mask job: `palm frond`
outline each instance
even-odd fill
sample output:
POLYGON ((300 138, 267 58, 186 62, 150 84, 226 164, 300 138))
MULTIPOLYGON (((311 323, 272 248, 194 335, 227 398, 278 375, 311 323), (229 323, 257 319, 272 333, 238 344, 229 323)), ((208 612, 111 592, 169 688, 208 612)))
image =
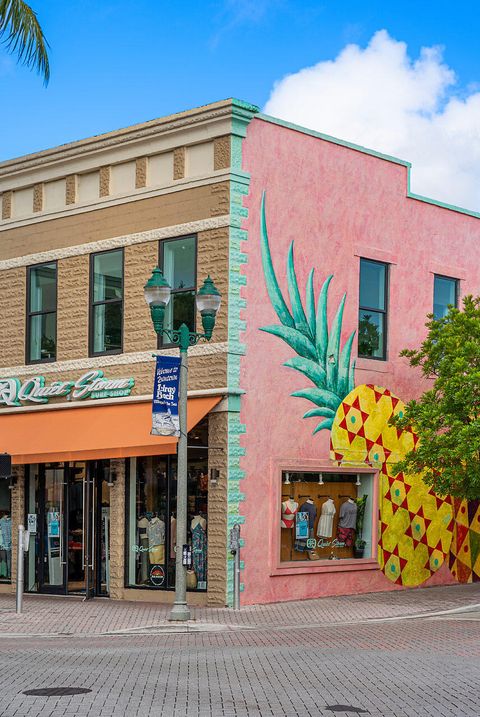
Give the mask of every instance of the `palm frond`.
POLYGON ((337 385, 338 375, 338 367, 341 332, 346 294, 344 294, 338 308, 333 321, 328 340, 326 363, 327 375, 327 387, 334 390, 337 385))
POLYGON ((17 54, 18 61, 30 68, 36 69, 43 77, 46 85, 49 81, 50 75, 50 69, 47 49, 48 44, 34 10, 22 0, 0 0, 0 41, 5 44, 9 52, 17 54))
POLYGON ((341 353, 339 361, 338 372, 338 389, 341 394, 347 395, 352 389, 349 388, 351 352, 354 338, 356 333, 355 329, 347 339, 341 353))
POLYGON ((306 313, 311 336, 315 338, 316 332, 316 317, 315 304, 314 281, 314 268, 312 268, 310 272, 307 280, 306 293, 306 307, 307 309, 306 313))
POLYGON ((271 303, 279 319, 284 326, 295 328, 295 322, 286 304, 278 284, 273 266, 270 250, 267 231, 265 213, 265 192, 263 191, 261 203, 261 246, 262 262, 267 289, 271 303))
POLYGON ((320 294, 318 304, 316 320, 316 340, 318 359, 324 365, 326 361, 328 338, 328 318, 327 314, 328 302, 328 292, 330 283, 334 276, 330 274, 324 282, 320 294))
POLYGON ((317 387, 326 388, 326 373, 322 366, 319 365, 316 361, 297 356, 287 360, 283 365, 299 371, 309 378, 317 387))
POLYGON ((305 398, 320 407, 328 407, 335 411, 337 410, 339 403, 338 396, 329 390, 317 388, 306 388, 292 393, 291 396, 296 397, 305 398))
POLYGON ((284 365, 301 373, 312 382, 314 386, 293 392, 291 396, 306 399, 317 407, 306 412, 304 418, 321 417, 325 419, 316 426, 313 434, 332 427, 335 414, 342 400, 354 387, 355 362, 351 363, 351 354, 356 331, 352 331, 341 350, 341 336, 346 294, 341 299, 330 329, 328 325, 328 292, 333 275, 328 276, 322 286, 316 307, 314 280, 314 269, 312 268, 307 279, 305 307, 302 302, 295 267, 293 241, 290 245, 287 258, 287 286, 291 309, 287 304, 278 283, 273 266, 268 237, 265 212, 265 191, 262 196, 261 209, 261 247, 263 268, 269 298, 281 324, 262 327, 261 330, 281 338, 294 350, 297 355, 285 361, 284 365))
POLYGON ((301 356, 315 360, 316 358, 316 353, 309 339, 302 333, 296 329, 281 325, 270 325, 272 326, 262 327, 260 330, 277 336, 281 338, 301 356))
POLYGON ((287 263, 287 279, 288 289, 292 310, 293 316, 297 330, 301 331, 304 335, 311 339, 311 335, 310 330, 302 303, 295 270, 293 248, 294 244, 292 240, 289 249, 287 263))
POLYGON ((312 409, 308 411, 304 414, 303 418, 317 417, 321 417, 334 418, 335 412, 331 409, 325 407, 312 409))
POLYGON ((319 423, 316 427, 313 432, 313 436, 314 435, 321 430, 326 429, 331 429, 333 422, 333 418, 329 418, 319 423))

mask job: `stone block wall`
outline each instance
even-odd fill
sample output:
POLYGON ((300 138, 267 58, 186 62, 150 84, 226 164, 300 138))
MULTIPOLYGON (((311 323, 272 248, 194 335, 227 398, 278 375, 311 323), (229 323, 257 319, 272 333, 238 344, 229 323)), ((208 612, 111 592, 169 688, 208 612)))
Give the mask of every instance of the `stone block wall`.
POLYGON ((208 574, 207 597, 208 605, 224 606, 226 602, 226 595, 227 577, 226 573, 227 559, 227 466, 228 414, 225 410, 209 413, 209 433, 208 437, 209 449, 208 467, 210 476, 212 467, 219 471, 218 481, 216 485, 209 481, 208 502, 208 574))
POLYGON ((114 484, 110 489, 110 596, 114 599, 122 599, 124 594, 125 566, 125 482, 126 463, 125 459, 112 459, 110 463, 111 470, 111 474, 116 473, 116 479, 114 484))

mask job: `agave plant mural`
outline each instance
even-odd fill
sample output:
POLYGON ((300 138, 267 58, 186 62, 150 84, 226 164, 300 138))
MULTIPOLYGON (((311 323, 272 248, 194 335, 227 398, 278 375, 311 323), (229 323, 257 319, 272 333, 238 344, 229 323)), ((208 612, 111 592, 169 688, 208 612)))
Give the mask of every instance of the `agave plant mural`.
POLYGON ((314 284, 314 268, 310 271, 306 286, 305 307, 302 301, 294 264, 294 241, 290 245, 287 260, 287 285, 291 308, 287 304, 278 283, 272 261, 266 224, 264 191, 261 203, 261 245, 262 261, 267 290, 272 305, 281 324, 265 326, 260 329, 283 339, 297 355, 287 360, 284 365, 301 373, 315 385, 293 392, 291 396, 307 399, 316 406, 304 414, 303 418, 323 417, 314 430, 314 434, 322 430, 331 428, 337 409, 343 399, 354 387, 355 360, 351 364, 351 354, 355 331, 351 332, 341 350, 341 333, 346 293, 342 297, 330 328, 328 324, 327 302, 329 288, 333 275, 328 276, 324 282, 316 304, 314 284))

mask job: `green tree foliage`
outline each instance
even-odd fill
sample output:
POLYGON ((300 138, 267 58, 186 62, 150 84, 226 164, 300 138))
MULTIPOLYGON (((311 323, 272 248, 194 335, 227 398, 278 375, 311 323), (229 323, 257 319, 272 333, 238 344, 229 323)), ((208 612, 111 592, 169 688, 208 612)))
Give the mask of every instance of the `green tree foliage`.
POLYGON ((415 430, 420 440, 416 448, 407 454, 404 460, 395 465, 394 472, 421 473, 426 484, 432 486, 437 494, 441 496, 448 494, 469 499, 480 498, 480 297, 466 296, 463 301, 463 311, 450 307, 446 317, 436 320, 429 314, 427 323, 428 335, 418 350, 402 350, 401 355, 409 358, 411 366, 420 368, 424 377, 433 381, 432 387, 418 399, 409 402, 403 415, 399 414, 392 419, 391 423, 398 428, 415 430))
POLYGON ((35 12, 29 5, 21 0, 0 0, 0 42, 4 44, 9 52, 17 55, 17 59, 28 67, 37 70, 47 85, 50 75, 50 69, 47 49, 48 45, 35 12))

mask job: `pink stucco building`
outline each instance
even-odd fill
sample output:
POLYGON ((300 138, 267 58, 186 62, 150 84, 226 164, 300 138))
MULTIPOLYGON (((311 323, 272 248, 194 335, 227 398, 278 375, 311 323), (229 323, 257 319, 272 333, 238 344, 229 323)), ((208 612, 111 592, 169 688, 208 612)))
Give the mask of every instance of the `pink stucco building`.
POLYGON ((188 602, 199 605, 232 605, 234 596, 230 528, 240 525, 242 604, 248 604, 358 592, 390 590, 480 579, 480 505, 435 496, 417 476, 393 475, 393 466, 418 440, 412 432, 396 432, 388 420, 424 388, 420 379, 398 352, 421 341, 427 312, 442 315, 465 294, 479 292, 480 215, 410 194, 408 163, 265 116, 246 102, 230 99, 0 163, 0 522, 0 592, 14 591, 18 525, 31 527, 25 570, 26 591, 173 602, 177 576, 177 546, 192 545, 192 564, 188 572, 188 602), (153 353, 166 357, 178 354, 177 330, 185 323, 190 335, 187 416, 187 471, 178 469, 176 436, 152 434, 153 353), (156 337, 143 289, 157 264, 172 290, 162 337, 156 337), (202 321, 194 297, 209 274, 223 297, 210 341, 201 339, 202 321), (176 501, 179 480, 186 484, 186 526, 176 501))
MULTIPOLYGON (((454 529, 453 510, 445 505, 427 519, 429 535, 416 542, 417 518, 434 497, 422 493, 413 507, 404 500, 403 486, 391 488, 385 466, 395 456, 347 460, 330 453, 331 432, 342 418, 328 402, 291 395, 308 387, 322 388, 322 376, 342 360, 338 352, 311 352, 319 338, 318 313, 310 294, 313 287, 316 303, 324 279, 333 274, 328 293, 328 327, 332 334, 335 309, 346 291, 340 349, 355 330, 350 361, 356 360, 354 386, 376 385, 407 401, 421 392, 422 380, 399 354, 402 348, 418 346, 425 332, 425 316, 434 310, 439 315, 466 293, 479 293, 480 224, 478 215, 409 193, 410 164, 258 114, 248 125, 242 153, 242 169, 250 175, 249 191, 243 202, 249 213, 242 223, 245 285, 242 290, 245 352, 240 364, 240 384, 244 392, 240 417, 245 427, 242 489, 246 497, 239 507, 243 517, 244 603, 267 602, 452 582, 450 544, 454 529), (408 530, 394 525, 380 561, 376 535, 380 532, 380 547, 386 524, 395 520, 399 509, 407 514, 408 530), (268 242, 262 267, 261 200, 264 191, 268 242), (363 536, 354 521, 360 510, 359 499, 366 494, 363 536), (279 320, 274 305, 282 302, 269 267, 268 246, 273 270, 285 304, 278 309, 286 321, 279 320), (310 346, 292 347, 292 332, 300 329, 310 346), (287 261, 292 240, 298 292, 287 261), (286 326, 287 336, 260 330, 271 325, 286 326), (307 513, 308 530, 301 536, 299 513, 307 513), (355 540, 361 536, 366 543, 362 554, 355 550, 355 540), (302 417, 304 413, 317 407, 323 416, 302 417), (321 420, 326 420, 325 428, 312 435, 321 420), (297 366, 284 366, 294 356, 297 366), (309 270, 314 269, 313 283, 309 283, 309 270)), ((377 424, 370 438, 375 443, 383 427, 377 424)), ((349 391, 344 383, 341 399, 349 391)))

